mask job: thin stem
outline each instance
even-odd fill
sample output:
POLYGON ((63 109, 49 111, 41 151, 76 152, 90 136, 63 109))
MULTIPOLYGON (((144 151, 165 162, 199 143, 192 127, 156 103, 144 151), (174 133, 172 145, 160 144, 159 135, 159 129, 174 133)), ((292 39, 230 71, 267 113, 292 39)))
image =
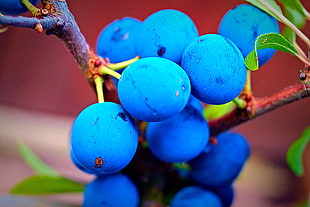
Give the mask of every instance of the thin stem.
POLYGON ((28 0, 20 0, 21 4, 28 8, 28 9, 32 14, 34 16, 40 16, 41 14, 41 13, 40 9, 36 7, 28 0))
POLYGON ((246 72, 246 83, 244 88, 244 92, 247 94, 252 94, 252 90, 251 79, 251 72, 252 71, 248 70, 246 72))
POLYGON ((303 57, 302 55, 297 55, 296 57, 301 61, 307 66, 310 67, 310 63, 308 59, 303 57))
POLYGON ((114 70, 114 71, 117 70, 124 68, 136 61, 140 59, 139 56, 136 56, 136 57, 129 60, 118 63, 111 63, 108 65, 109 69, 114 70))
POLYGON ((100 67, 100 71, 103 75, 104 74, 110 75, 118 79, 120 79, 121 75, 117 72, 113 70, 111 70, 111 69, 104 66, 102 66, 100 67))
POLYGON ((98 103, 103 103, 104 101, 103 85, 103 78, 101 76, 97 76, 94 80, 97 94, 98 103))
POLYGON ((307 56, 295 40, 294 45, 295 49, 297 50, 299 54, 304 58, 302 59, 307 59, 307 56))
POLYGON ((237 108, 242 109, 243 109, 247 106, 247 102, 243 99, 239 98, 236 98, 232 101, 236 104, 237 108))

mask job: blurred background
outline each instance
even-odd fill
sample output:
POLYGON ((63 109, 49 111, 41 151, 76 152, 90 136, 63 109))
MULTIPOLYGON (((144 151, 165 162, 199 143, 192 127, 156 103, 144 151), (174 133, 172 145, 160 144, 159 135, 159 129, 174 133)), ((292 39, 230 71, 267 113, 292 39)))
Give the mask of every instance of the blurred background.
MULTIPOLYGON (((22 140, 32 148, 42 159, 65 175, 78 180, 87 181, 93 178, 81 172, 74 167, 69 158, 68 144, 71 124, 77 114, 85 107, 96 102, 96 96, 69 52, 63 43, 55 37, 37 33, 30 29, 10 27, 5 33, 0 34, 0 174, 0 192, 4 197, 11 187, 24 178, 34 173, 23 161, 17 151, 17 141, 22 140)), ((235 183, 236 197, 233 206, 238 207, 293 207, 309 198, 310 184, 310 146, 307 147, 304 155, 305 173, 304 177, 296 177, 288 168, 285 160, 286 152, 291 143, 300 136, 301 132, 310 124, 310 97, 285 106, 232 129, 245 135, 249 141, 252 149, 252 156, 245 167, 239 180, 235 183)), ((179 9, 191 17, 196 24, 200 34, 217 33, 217 28, 222 17, 229 9, 246 2, 239 0, 159 0, 155 1, 141 0, 120 0, 116 1, 106 0, 69 0, 68 4, 89 44, 95 49, 98 35, 103 28, 113 20, 127 16, 134 17, 142 20, 152 13, 160 9, 169 8, 179 9)), ((298 81, 299 69, 303 68, 303 64, 296 58, 283 52, 276 52, 275 56, 258 71, 253 72, 252 79, 254 95, 258 97, 272 94, 285 87, 298 81)), ((80 193, 71 195, 59 195, 40 199, 56 199, 66 200, 71 203, 79 203, 82 198, 80 193)), ((310 22, 303 30, 306 35, 310 37, 310 22)), ((301 0, 305 7, 310 11, 310 1, 301 0)))

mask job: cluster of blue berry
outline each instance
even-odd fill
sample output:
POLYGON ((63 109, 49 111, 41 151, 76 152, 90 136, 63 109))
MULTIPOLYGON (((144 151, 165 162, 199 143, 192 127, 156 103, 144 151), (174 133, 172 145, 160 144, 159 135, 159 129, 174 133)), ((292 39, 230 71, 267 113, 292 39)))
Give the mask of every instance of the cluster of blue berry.
MULTIPOLYGON (((254 49, 254 42, 259 35, 266 33, 279 33, 279 28, 275 19, 253 6, 244 4, 227 12, 219 25, 218 34, 207 34, 199 35, 197 28, 189 16, 178 10, 166 9, 155 12, 142 21, 129 17, 114 21, 103 29, 98 39, 97 50, 99 55, 116 63, 138 56, 141 58, 125 68, 116 84, 121 105, 110 102, 96 103, 86 107, 73 122, 70 145, 71 149, 70 154, 75 165, 84 172, 96 175, 96 179, 86 186, 84 194, 84 206, 120 206, 135 207, 139 205, 139 190, 126 174, 117 174, 131 162, 138 148, 138 121, 146 122, 145 135, 147 146, 156 158, 167 163, 187 163, 191 169, 181 176, 191 180, 193 184, 180 189, 170 202, 170 207, 189 206, 201 206, 226 207, 231 205, 234 197, 233 183, 239 174, 250 153, 249 145, 244 137, 238 133, 224 132, 216 137, 217 143, 211 143, 208 123, 202 114, 203 103, 216 105, 228 103, 237 97, 243 89, 246 82, 246 69, 243 58, 254 49)), ((0 13, 15 15, 25 12, 26 8, 17 1, 0 0, 0 13)), ((275 51, 271 49, 263 49, 258 51, 259 65, 264 64, 272 57, 275 51)), ((31 2, 37 4, 37 0, 31 2)))

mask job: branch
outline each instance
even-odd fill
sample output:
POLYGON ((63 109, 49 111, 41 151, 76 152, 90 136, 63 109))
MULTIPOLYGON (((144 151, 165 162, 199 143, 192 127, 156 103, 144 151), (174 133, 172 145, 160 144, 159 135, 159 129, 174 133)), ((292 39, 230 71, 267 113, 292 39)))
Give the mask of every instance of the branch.
MULTIPOLYGON (((21 27, 26 27, 35 29, 40 32, 45 31, 48 35, 52 34, 59 38, 66 46, 71 53, 86 77, 95 90, 94 78, 102 74, 99 67, 109 65, 109 61, 100 57, 94 53, 92 48, 90 48, 79 28, 65 0, 41 0, 44 8, 49 12, 40 18, 30 17, 24 17, 20 16, 16 17, 8 16, 0 16, 0 24, 21 27)), ((261 98, 255 98, 254 96, 246 97, 247 108, 243 109, 236 109, 222 117, 208 122, 211 130, 211 135, 216 135, 220 133, 247 121, 255 118, 270 111, 290 103, 310 96, 310 71, 308 67, 303 72, 305 76, 300 82, 288 87, 273 95, 261 98)), ((104 75, 103 91, 105 96, 105 101, 119 102, 117 91, 112 79, 110 75, 104 75)))
POLYGON ((40 19, 33 17, 16 16, 12 16, 2 15, 4 16, 0 16, 0 24, 11 26, 24 27, 31 28, 35 29, 36 26, 40 24, 43 30, 43 27, 46 31, 48 29, 55 28, 57 25, 57 19, 56 17, 51 15, 40 19))
MULTIPOLYGON (((5 16, 7 15, 0 16, 0 24, 12 26, 32 28, 40 32, 46 31, 46 35, 54 35, 60 39, 64 43, 75 59, 81 70, 95 90, 94 77, 101 76, 103 75, 100 70, 100 66, 107 66, 110 62, 106 59, 104 59, 95 54, 93 50, 86 41, 85 38, 71 13, 65 0, 41 0, 44 8, 48 13, 40 18, 17 16, 5 16)), ((111 77, 104 77, 103 91, 105 91, 106 101, 110 101, 119 102, 116 92, 116 89, 111 77)))
POLYGON ((270 111, 293 102, 297 101, 310 96, 310 84, 303 82, 299 82, 286 88, 270 96, 267 96, 262 98, 258 98, 252 97, 248 100, 248 106, 244 109, 239 109, 237 108, 224 116, 217 119, 211 120, 208 122, 211 131, 211 135, 216 135, 222 132, 241 124, 245 122, 253 119, 270 111))

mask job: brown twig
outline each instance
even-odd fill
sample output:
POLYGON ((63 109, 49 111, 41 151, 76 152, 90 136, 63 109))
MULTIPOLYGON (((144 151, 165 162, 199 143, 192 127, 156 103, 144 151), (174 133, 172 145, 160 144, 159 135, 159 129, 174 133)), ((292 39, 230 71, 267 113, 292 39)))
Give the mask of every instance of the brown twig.
POLYGON ((222 132, 239 125, 245 122, 253 119, 270 111, 293 102, 297 101, 310 96, 310 85, 303 82, 299 82, 290 86, 270 96, 259 98, 252 97, 247 103, 247 107, 244 109, 239 109, 237 108, 231 112, 222 117, 208 122, 211 131, 211 135, 216 135, 222 132))

